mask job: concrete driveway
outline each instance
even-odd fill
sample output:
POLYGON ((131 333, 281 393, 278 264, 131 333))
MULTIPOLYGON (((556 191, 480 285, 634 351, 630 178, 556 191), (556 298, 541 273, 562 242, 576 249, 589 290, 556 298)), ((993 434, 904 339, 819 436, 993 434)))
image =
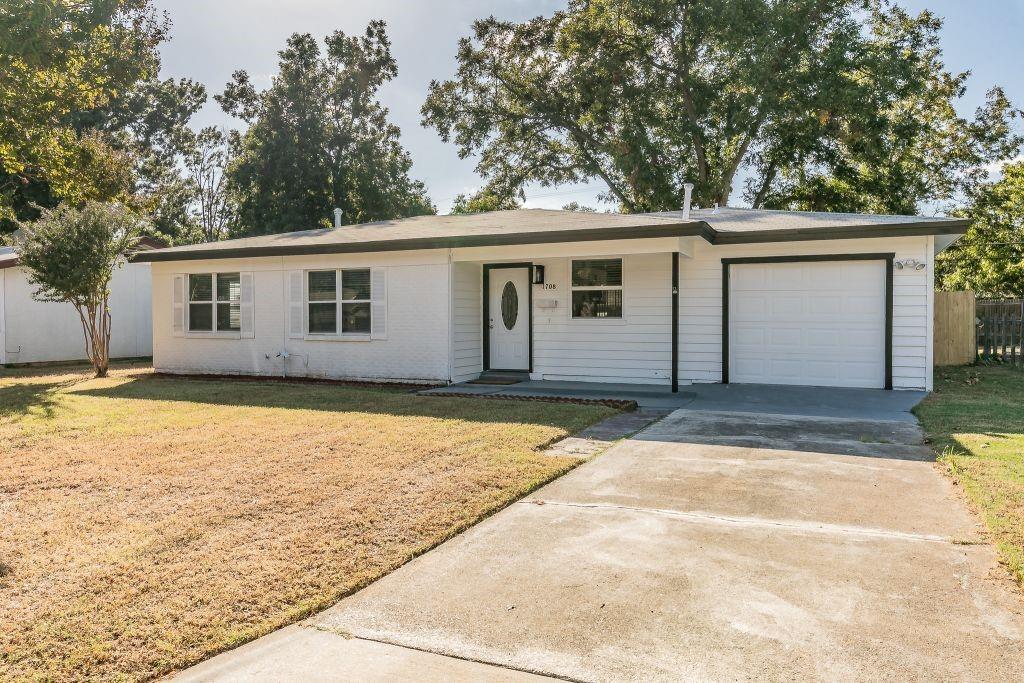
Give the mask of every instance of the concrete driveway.
POLYGON ((181 680, 531 680, 536 674, 581 681, 660 680, 1016 680, 1024 669, 1024 604, 947 480, 937 472, 915 424, 902 415, 866 420, 729 410, 679 410, 562 478, 310 620, 186 671, 181 680))

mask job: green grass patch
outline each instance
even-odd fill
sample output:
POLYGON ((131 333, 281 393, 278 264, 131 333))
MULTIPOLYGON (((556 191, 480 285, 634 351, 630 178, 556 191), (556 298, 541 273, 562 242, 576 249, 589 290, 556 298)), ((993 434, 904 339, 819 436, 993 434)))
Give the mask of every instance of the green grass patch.
POLYGON ((1020 584, 1024 586, 1024 372, 1004 366, 975 366, 962 368, 937 368, 935 372, 935 391, 915 411, 948 474, 962 486, 968 498, 983 518, 999 551, 1002 560, 1020 584))

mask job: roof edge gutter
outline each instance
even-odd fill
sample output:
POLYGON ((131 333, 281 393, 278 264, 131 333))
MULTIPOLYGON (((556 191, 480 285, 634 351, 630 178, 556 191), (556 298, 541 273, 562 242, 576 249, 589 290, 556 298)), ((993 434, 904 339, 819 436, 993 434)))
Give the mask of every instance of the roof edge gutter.
POLYGON ((793 230, 780 230, 749 232, 715 232, 714 238, 710 242, 715 245, 847 239, 878 237, 894 237, 963 234, 971 224, 969 219, 933 221, 910 224, 900 223, 854 225, 850 226, 806 228, 793 230), (896 234, 889 232, 894 228, 900 231, 896 234))
POLYGON ((130 262, 161 262, 279 256, 404 251, 489 246, 500 246, 694 236, 700 237, 710 244, 716 245, 890 237, 963 234, 971 222, 967 218, 906 224, 896 223, 749 232, 717 232, 705 221, 695 220, 654 225, 606 228, 591 230, 566 230, 560 231, 417 238, 375 241, 296 245, 276 245, 252 247, 139 251, 130 258, 130 262), (899 228, 899 235, 886 232, 894 228, 899 228))
POLYGON ((652 225, 606 228, 591 230, 571 230, 509 234, 472 235, 435 238, 414 238, 365 242, 350 242, 298 245, 279 245, 251 247, 155 251, 139 252, 130 259, 134 262, 158 262, 253 257, 422 250, 488 246, 500 246, 669 237, 700 236, 706 239, 715 232, 703 220, 652 225))

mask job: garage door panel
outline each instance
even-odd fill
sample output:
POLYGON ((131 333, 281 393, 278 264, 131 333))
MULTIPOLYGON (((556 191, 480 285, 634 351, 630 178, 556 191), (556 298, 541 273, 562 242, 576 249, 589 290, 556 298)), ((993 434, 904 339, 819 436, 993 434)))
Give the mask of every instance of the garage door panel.
POLYGON ((769 304, 768 309, 772 319, 778 319, 781 317, 801 317, 805 312, 805 301, 803 297, 788 292, 768 298, 769 304))
POLYGON ((767 297, 763 295, 746 293, 738 294, 730 303, 730 307, 743 319, 767 319, 766 313, 768 304, 767 297))
POLYGON ((842 338, 840 332, 835 329, 806 329, 800 336, 805 340, 805 344, 800 345, 804 346, 835 349, 842 347, 842 338))
POLYGON ((799 329, 775 327, 770 329, 769 336, 770 346, 786 348, 793 347, 802 347, 804 344, 804 336, 799 329))
POLYGON ((738 270, 734 273, 730 274, 733 286, 740 290, 761 290, 765 289, 766 283, 767 271, 760 269, 746 269, 744 270, 738 270))
POLYGON ((807 274, 806 269, 800 267, 800 264, 779 264, 779 267, 768 269, 764 269, 768 276, 760 278, 767 283, 767 289, 775 291, 776 290, 804 289, 808 283, 806 282, 807 274))
POLYGON ((880 261, 733 264, 730 273, 730 382, 822 385, 853 387, 883 387, 885 371, 885 263, 880 261))

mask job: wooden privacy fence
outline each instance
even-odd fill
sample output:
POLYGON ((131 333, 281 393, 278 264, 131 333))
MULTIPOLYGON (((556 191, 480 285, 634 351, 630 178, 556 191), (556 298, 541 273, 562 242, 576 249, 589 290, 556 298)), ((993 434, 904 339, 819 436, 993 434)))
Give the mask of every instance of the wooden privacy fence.
POLYGON ((983 315, 978 319, 977 334, 978 359, 984 361, 992 361, 1016 364, 1024 364, 1024 356, 1022 346, 1022 338, 1024 338, 1024 329, 1022 329, 1022 315, 1019 311, 1012 313, 1005 312, 994 315, 983 315))
POLYGON ((934 363, 938 366, 970 364, 979 361, 1024 365, 1024 299, 992 299, 976 300, 973 291, 955 292, 936 292, 934 304, 934 363))
POLYGON ((936 292, 934 304, 934 364, 938 366, 961 365, 973 363, 977 360, 978 350, 976 334, 976 319, 975 296, 970 290, 957 292, 936 292))

